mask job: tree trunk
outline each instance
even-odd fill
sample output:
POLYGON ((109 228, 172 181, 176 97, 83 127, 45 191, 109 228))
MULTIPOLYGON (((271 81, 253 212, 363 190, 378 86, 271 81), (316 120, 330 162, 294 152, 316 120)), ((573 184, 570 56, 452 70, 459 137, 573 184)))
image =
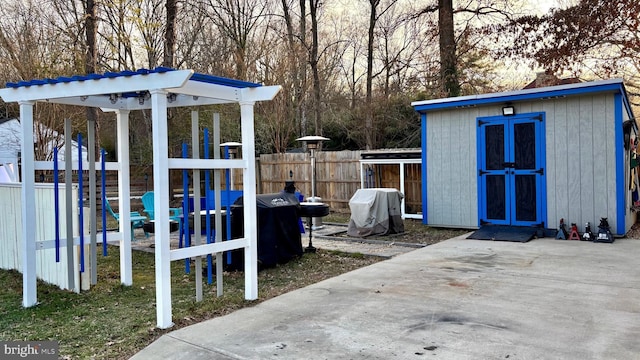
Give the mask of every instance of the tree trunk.
POLYGON ((377 7, 381 0, 369 0, 370 4, 370 13, 368 33, 367 56, 367 68, 366 87, 365 110, 365 144, 367 150, 374 148, 374 128, 372 104, 372 94, 373 72, 373 47, 375 32, 375 27, 377 19, 377 7))
MULTIPOLYGON (((97 51, 96 42, 97 32, 96 9, 96 5, 94 0, 86 0, 85 9, 86 14, 85 21, 86 51, 85 56, 85 70, 86 74, 96 73, 97 67, 97 51)), ((86 114, 88 123, 93 123, 96 127, 96 143, 94 144, 96 155, 99 148, 99 129, 100 127, 97 121, 98 116, 97 109, 90 107, 86 107, 86 114)))
MULTIPOLYGON (((307 87, 307 80, 306 61, 301 69, 300 94, 301 94, 299 114, 300 118, 300 136, 306 136, 307 118, 307 112, 306 110, 307 102, 305 94, 307 87)), ((299 0, 301 17, 300 22, 300 40, 302 45, 306 47, 306 0, 299 0)))
POLYGON ((304 15, 306 0, 300 0, 301 14, 299 29, 301 34, 295 34, 289 5, 287 0, 282 0, 283 12, 287 29, 287 40, 289 49, 291 53, 290 69, 292 77, 293 94, 292 99, 294 117, 298 126, 298 134, 302 136, 306 135, 306 125, 303 102, 304 102, 303 89, 306 85, 306 66, 302 56, 301 45, 296 41, 296 37, 299 36, 300 42, 304 45, 305 40, 304 31, 306 31, 306 20, 304 15))
POLYGON ((168 67, 174 67, 175 60, 174 58, 176 39, 175 25, 176 21, 177 7, 176 0, 166 0, 166 24, 164 42, 164 51, 163 66, 168 67))
POLYGON ((460 87, 457 70, 456 61, 456 47, 454 29, 452 0, 439 0, 439 41, 441 68, 440 67, 441 88, 444 96, 449 97, 460 96, 460 87))
MULTIPOLYGON (((166 0, 166 18, 164 42, 164 49, 163 66, 166 67, 173 68, 175 63, 175 49, 176 39, 175 28, 177 8, 176 0, 166 0)), ((174 199, 174 189, 171 172, 169 174, 169 198, 170 200, 174 199)), ((171 123, 173 112, 169 109, 167 109, 167 121, 170 125, 171 123)), ((168 152, 170 157, 174 156, 174 152, 172 146, 169 146, 168 152)))
POLYGON ((321 93, 318 66, 318 32, 317 11, 320 5, 320 0, 309 0, 310 6, 312 44, 310 54, 310 64, 312 71, 313 78, 314 116, 314 121, 315 135, 322 136, 321 105, 321 93))

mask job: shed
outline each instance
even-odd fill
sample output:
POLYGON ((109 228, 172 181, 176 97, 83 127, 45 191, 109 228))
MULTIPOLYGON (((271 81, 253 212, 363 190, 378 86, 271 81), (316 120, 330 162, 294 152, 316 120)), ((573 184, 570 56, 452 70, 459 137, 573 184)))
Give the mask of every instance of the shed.
POLYGON ((607 217, 614 235, 624 235, 637 220, 632 208, 637 197, 638 180, 635 165, 637 127, 622 79, 606 80, 504 92, 412 102, 412 106, 421 114, 422 160, 422 201, 423 223, 435 226, 477 228, 484 224, 557 228, 561 217, 567 224, 576 223, 581 232, 589 221, 595 229, 601 217, 607 217))

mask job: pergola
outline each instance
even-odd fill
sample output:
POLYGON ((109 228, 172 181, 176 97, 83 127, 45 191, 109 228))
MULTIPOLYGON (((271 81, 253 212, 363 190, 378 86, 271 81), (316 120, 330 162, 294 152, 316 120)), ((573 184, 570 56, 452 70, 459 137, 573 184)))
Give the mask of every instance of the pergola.
MULTIPOLYGON (((153 184, 155 208, 155 259, 157 326, 164 329, 172 326, 170 261, 220 253, 243 247, 245 255, 245 299, 252 300, 257 298, 257 246, 254 117, 254 103, 271 100, 280 90, 281 86, 269 86, 197 73, 191 70, 176 70, 168 68, 157 68, 153 70, 142 70, 7 83, 7 87, 0 90, 2 101, 19 103, 23 137, 22 148, 22 230, 23 306, 28 307, 37 305, 36 274, 36 229, 29 221, 35 215, 35 170, 52 168, 50 163, 36 162, 34 158, 33 137, 33 107, 36 102, 54 103, 99 108, 106 112, 116 112, 118 161, 110 168, 118 171, 120 226, 121 283, 132 285, 131 254, 131 233, 127 230, 130 219, 129 164, 129 115, 131 111, 150 109, 152 118, 153 154, 153 184), (222 169, 236 169, 243 171, 244 211, 244 238, 170 250, 169 169, 191 169, 197 170, 222 169), (240 106, 242 153, 242 159, 198 159, 168 158, 168 143, 167 109, 173 107, 196 106, 235 103, 240 106)), ((92 187, 95 192, 95 138, 93 124, 89 124, 88 140, 89 156, 87 169, 93 178, 92 187)), ((72 251, 73 239, 67 239, 67 252, 72 251)), ((91 205, 91 216, 95 217, 95 201, 91 205)), ((94 220, 91 233, 96 233, 94 220)), ((95 235, 91 245, 95 251, 95 235)))

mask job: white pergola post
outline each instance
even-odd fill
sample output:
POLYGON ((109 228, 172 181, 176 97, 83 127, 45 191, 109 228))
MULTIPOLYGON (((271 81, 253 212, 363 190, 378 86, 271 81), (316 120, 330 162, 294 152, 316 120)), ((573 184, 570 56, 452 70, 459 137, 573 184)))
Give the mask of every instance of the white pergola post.
POLYGON ((240 101, 242 144, 242 157, 245 162, 243 178, 244 228, 244 236, 248 245, 244 248, 245 276, 245 299, 250 300, 254 300, 258 298, 258 291, 257 274, 258 270, 257 257, 257 221, 256 196, 255 148, 254 127, 254 102, 250 101, 240 101))
POLYGON ((157 326, 164 329, 173 326, 172 317, 171 290, 169 218, 169 182, 168 149, 167 102, 167 91, 154 89, 150 91, 151 95, 153 129, 153 162, 155 221, 154 227, 155 235, 155 257, 157 326))
POLYGON ((23 283, 23 307, 29 307, 37 304, 36 260, 36 245, 35 241, 36 233, 36 228, 32 222, 35 217, 35 163, 33 127, 33 102, 27 101, 23 102, 19 102, 20 108, 20 120, 22 128, 23 138, 21 145, 21 156, 22 160, 21 164, 22 182, 21 194, 22 210, 22 261, 23 283))
MULTIPOLYGON (((65 154, 64 158, 65 164, 65 209, 67 219, 74 218, 72 217, 74 206, 77 206, 72 199, 73 197, 73 180, 72 143, 72 124, 70 118, 66 118, 64 122, 65 144, 65 154)), ((66 221, 66 242, 65 251, 67 259, 67 289, 73 289, 75 281, 74 270, 74 227, 72 221, 66 221)))
POLYGON ((132 262, 130 209, 130 179, 129 156, 129 111, 125 110, 119 110, 116 112, 117 132, 118 172, 118 184, 119 224, 119 229, 121 237, 120 244, 120 261, 121 283, 128 286, 132 285, 132 262))
MULTIPOLYGON (((97 190, 96 178, 95 137, 95 119, 87 118, 87 144, 89 168, 89 180, 90 232, 90 281, 91 285, 97 284, 97 202, 96 198, 97 190)), ((104 225, 102 229, 106 229, 104 225)))
MULTIPOLYGON (((199 114, 196 110, 191 112, 192 130, 192 159, 200 159, 199 136, 199 114)), ((195 271, 196 293, 196 301, 201 302, 203 299, 203 286, 202 263, 202 256, 195 257, 195 271)), ((193 184, 194 214, 200 214, 200 203, 199 199, 201 195, 200 180, 200 169, 193 169, 193 184)), ((194 231, 194 245, 197 246, 201 245, 201 231, 194 231)), ((201 229, 201 216, 194 216, 194 229, 201 229)), ((188 218, 188 214, 184 213, 183 226, 187 226, 188 218)), ((188 205, 188 194, 183 194, 183 199, 188 205)))
MULTIPOLYGON (((217 243, 223 241, 222 220, 221 211, 221 169, 214 169, 214 192, 215 196, 214 203, 216 213, 215 220, 215 237, 214 241, 217 243)), ((220 113, 213 113, 213 129, 212 133, 213 141, 213 158, 217 160, 221 159, 220 152, 220 113)), ((218 297, 223 295, 223 252, 216 252, 216 281, 217 295, 218 297)), ((227 212, 226 216, 231 216, 231 214, 227 212)))
POLYGON ((399 190, 403 195, 401 199, 401 218, 405 220, 405 201, 406 197, 405 188, 405 163, 401 161, 400 160, 399 164, 400 183, 399 190))

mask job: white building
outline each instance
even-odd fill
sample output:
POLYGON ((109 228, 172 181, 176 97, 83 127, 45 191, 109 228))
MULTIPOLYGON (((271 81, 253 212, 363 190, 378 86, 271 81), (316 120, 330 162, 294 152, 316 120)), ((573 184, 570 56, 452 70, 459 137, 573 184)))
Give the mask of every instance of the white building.
MULTIPOLYGON (((0 121, 0 182, 19 182, 18 162, 20 155, 20 151, 22 140, 22 130, 21 125, 18 119, 6 119, 0 121)), ((38 123, 34 127, 34 142, 35 146, 41 146, 40 150, 44 151, 48 160, 53 160, 53 149, 58 147, 58 158, 63 161, 65 154, 65 142, 64 135, 60 134, 56 131, 38 123)), ((72 139, 72 162, 78 162, 78 143, 72 139)), ((86 162, 87 158, 87 150, 86 146, 82 146, 82 157, 86 162)))

